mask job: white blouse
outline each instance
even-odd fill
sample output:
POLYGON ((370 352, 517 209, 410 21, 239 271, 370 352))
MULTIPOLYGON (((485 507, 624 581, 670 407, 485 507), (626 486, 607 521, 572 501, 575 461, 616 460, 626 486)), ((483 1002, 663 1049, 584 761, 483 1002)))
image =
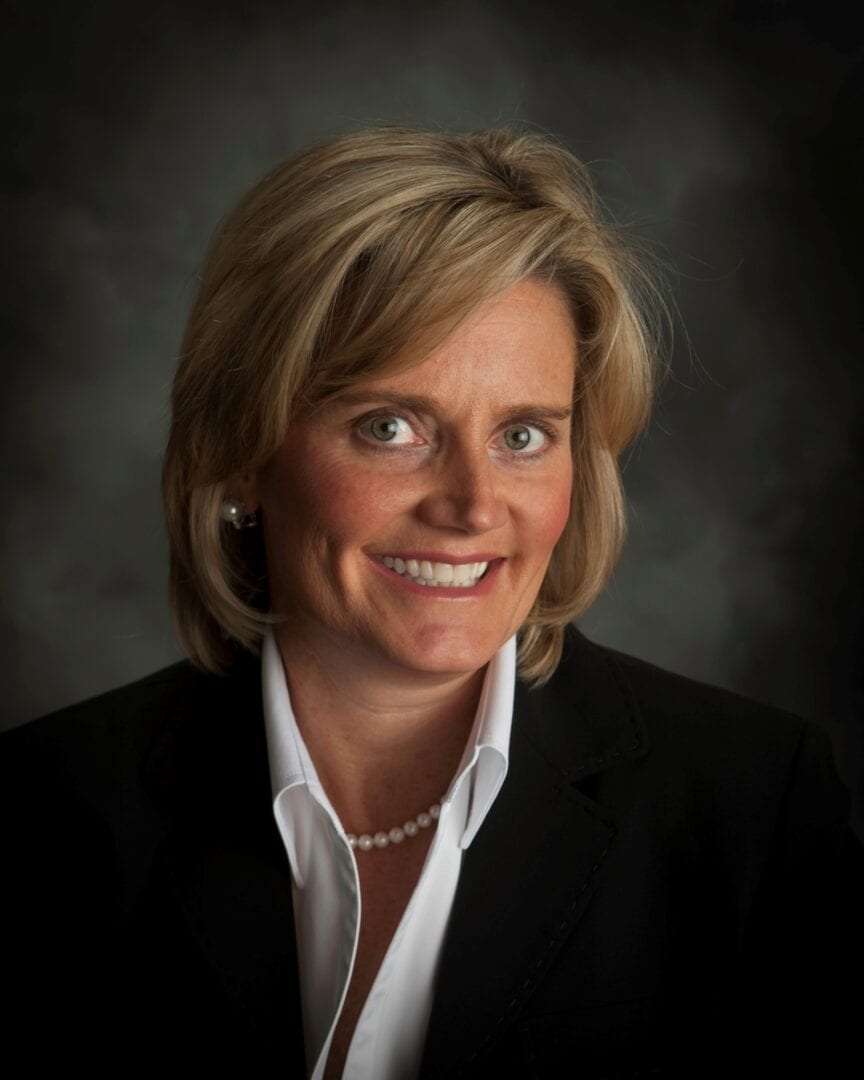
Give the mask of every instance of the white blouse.
MULTIPOLYGON (((437 966, 460 872, 462 851, 471 845, 506 777, 515 683, 515 636, 500 649, 488 666, 475 720, 460 765, 442 804, 438 825, 419 879, 360 1014, 346 1058, 343 1080, 406 1080, 418 1074, 433 999, 437 966)), ((281 656, 271 633, 264 642, 262 661, 263 701, 275 816, 291 866, 306 1056, 311 1080, 320 1080, 354 968, 361 914, 360 886, 355 859, 344 830, 320 782, 292 712, 281 656)))

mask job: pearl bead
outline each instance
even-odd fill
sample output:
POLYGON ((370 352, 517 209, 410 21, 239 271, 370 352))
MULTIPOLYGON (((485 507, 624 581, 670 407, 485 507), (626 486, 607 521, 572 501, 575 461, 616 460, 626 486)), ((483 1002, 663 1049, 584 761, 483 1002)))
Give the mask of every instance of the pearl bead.
POLYGON ((351 849, 369 851, 375 848, 382 849, 392 844, 402 843, 406 837, 413 837, 418 835, 421 829, 427 829, 439 820, 442 808, 441 801, 431 805, 428 811, 421 812, 415 819, 406 821, 402 827, 396 826, 387 831, 382 830, 373 835, 363 834, 359 838, 353 834, 344 834, 351 849))
POLYGON ((222 520, 233 524, 239 521, 243 514, 245 509, 242 502, 227 497, 222 503, 220 509, 220 516, 222 520))

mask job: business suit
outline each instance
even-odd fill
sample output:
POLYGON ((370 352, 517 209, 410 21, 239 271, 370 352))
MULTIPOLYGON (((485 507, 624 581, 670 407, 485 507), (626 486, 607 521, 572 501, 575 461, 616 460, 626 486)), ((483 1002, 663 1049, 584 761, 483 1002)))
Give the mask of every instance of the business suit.
MULTIPOLYGON (((859 977, 864 856, 845 823, 849 799, 834 775, 827 739, 815 726, 594 645, 573 631, 557 674, 539 691, 517 688, 508 779, 465 859, 445 942, 421 1076, 579 1076, 584 1078, 654 1076, 757 1075, 780 1057, 830 1066, 834 1041, 850 1042, 855 1003, 840 982, 843 971, 859 977)), ((182 664, 18 730, 3 738, 4 794, 26 826, 11 837, 13 943, 25 1006, 17 1028, 37 1040, 46 1012, 72 1055, 87 1055, 92 1066, 130 1057, 159 1063, 166 1052, 197 1065, 275 1061, 287 1077, 305 1075, 288 861, 273 821, 257 661, 248 656, 223 680, 182 664)))

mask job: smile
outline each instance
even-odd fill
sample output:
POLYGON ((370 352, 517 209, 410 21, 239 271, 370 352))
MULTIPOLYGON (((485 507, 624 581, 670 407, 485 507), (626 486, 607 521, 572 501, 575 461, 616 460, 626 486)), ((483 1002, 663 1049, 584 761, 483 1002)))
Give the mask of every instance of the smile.
POLYGON ((414 584, 436 588, 473 588, 485 573, 489 565, 488 561, 455 564, 412 559, 405 560, 396 556, 384 556, 379 559, 385 566, 403 576, 414 584))

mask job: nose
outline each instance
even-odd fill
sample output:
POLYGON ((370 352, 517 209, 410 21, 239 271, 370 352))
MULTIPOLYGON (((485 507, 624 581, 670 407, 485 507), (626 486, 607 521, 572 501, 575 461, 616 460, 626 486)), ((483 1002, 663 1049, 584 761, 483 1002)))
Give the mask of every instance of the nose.
POLYGON ((420 504, 420 514, 424 523, 438 528, 451 529, 470 534, 481 534, 501 527, 507 520, 507 504, 503 497, 505 478, 496 474, 495 466, 485 445, 475 447, 457 444, 451 447, 450 452, 439 460, 427 491, 420 504))

